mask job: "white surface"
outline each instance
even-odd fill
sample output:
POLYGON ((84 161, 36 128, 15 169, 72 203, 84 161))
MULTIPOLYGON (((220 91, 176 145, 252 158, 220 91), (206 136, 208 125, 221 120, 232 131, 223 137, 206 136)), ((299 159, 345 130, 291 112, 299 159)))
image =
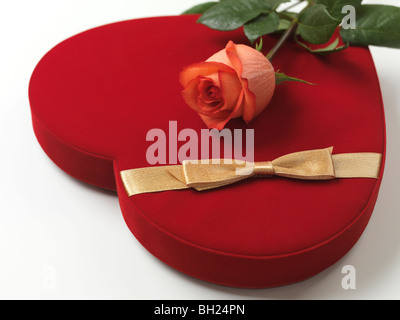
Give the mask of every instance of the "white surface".
MULTIPOLYGON (((227 288, 192 279, 166 266, 146 251, 136 240, 125 225, 116 195, 84 184, 66 175, 49 160, 38 144, 32 130, 27 92, 30 75, 41 57, 56 44, 77 33, 107 23, 142 17, 178 14, 203 0, 148 0, 144 1, 126 0, 36 0, 2 1, 0 5, 0 141, 1 145, 0 214, 0 299, 400 299, 400 196, 400 171, 397 166, 400 162, 398 143, 400 136, 400 50, 373 47, 372 51, 380 79, 386 112, 388 145, 386 170, 378 201, 370 223, 357 245, 339 262, 327 270, 304 282, 273 289, 251 290, 227 288), (344 290, 341 285, 343 275, 341 271, 344 265, 353 265, 356 269, 356 290, 344 290)), ((399 5, 397 0, 387 1, 365 1, 371 3, 399 5)))

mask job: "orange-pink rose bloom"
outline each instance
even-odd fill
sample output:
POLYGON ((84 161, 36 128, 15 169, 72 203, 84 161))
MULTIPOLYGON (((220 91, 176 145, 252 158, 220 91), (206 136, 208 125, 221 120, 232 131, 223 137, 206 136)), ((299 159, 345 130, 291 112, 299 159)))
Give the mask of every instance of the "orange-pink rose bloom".
POLYGON ((275 88, 275 75, 274 68, 266 57, 260 52, 248 46, 240 44, 236 45, 231 40, 224 49, 218 52, 205 61, 188 66, 180 73, 180 81, 184 89, 182 93, 184 100, 193 110, 197 112, 208 127, 222 130, 228 121, 233 118, 242 117, 247 124, 264 110, 272 98, 275 88))

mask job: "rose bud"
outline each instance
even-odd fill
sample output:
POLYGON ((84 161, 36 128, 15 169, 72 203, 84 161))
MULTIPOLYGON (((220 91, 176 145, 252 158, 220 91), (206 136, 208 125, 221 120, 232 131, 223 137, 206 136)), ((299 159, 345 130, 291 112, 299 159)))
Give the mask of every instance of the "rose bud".
POLYGON ((207 61, 194 64, 184 68, 180 75, 180 81, 184 89, 182 93, 184 101, 194 110, 198 113, 208 128, 222 130, 230 119, 242 117, 246 123, 249 123, 263 111, 269 103, 275 90, 275 75, 274 68, 266 57, 260 52, 248 46, 240 44, 236 45, 231 40, 224 49, 211 56, 207 61))

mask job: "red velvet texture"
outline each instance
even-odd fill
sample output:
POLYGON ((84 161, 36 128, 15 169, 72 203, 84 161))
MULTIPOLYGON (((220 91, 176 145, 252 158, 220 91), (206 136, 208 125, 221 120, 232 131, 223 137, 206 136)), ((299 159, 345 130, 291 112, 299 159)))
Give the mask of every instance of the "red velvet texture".
MULTIPOLYGON (((84 32, 63 42, 51 50, 39 63, 32 76, 29 92, 34 130, 43 149, 58 166, 77 179, 108 189, 117 189, 123 215, 130 230, 151 253, 174 268, 200 279, 228 286, 254 288, 278 286, 306 279, 335 263, 357 242, 368 222, 377 197, 383 172, 383 163, 379 179, 341 179, 330 181, 300 181, 281 178, 254 179, 219 189, 200 193, 192 190, 172 191, 127 197, 119 175, 120 170, 147 167, 146 150, 152 143, 145 140, 149 129, 159 128, 168 133, 169 121, 178 121, 178 130, 191 128, 199 132, 206 127, 199 117, 182 100, 178 74, 184 66, 205 60, 214 53, 224 48, 227 42, 246 43, 242 31, 218 32, 195 23, 197 16, 151 18, 120 22, 84 32)), ((274 67, 287 74, 313 82, 316 86, 294 83, 280 85, 267 109, 247 127, 240 118, 229 122, 227 129, 255 129, 255 161, 266 161, 291 152, 334 146, 334 153, 357 152, 379 152, 385 154, 385 127, 383 106, 375 68, 368 49, 356 47, 325 57, 313 55, 292 43, 287 43, 273 61, 274 67)), ((277 39, 264 37, 265 54, 277 39)))

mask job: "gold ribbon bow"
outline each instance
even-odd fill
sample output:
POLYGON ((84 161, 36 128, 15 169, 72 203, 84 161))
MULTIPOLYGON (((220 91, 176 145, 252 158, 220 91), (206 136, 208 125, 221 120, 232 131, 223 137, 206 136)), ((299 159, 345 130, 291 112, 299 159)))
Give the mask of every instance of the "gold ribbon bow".
POLYGON ((324 149, 305 151, 288 154, 271 161, 253 163, 249 162, 223 159, 213 160, 184 161, 182 165, 160 166, 125 170, 120 172, 125 189, 129 196, 145 193, 193 188, 199 191, 228 185, 255 176, 279 176, 289 178, 311 180, 325 180, 339 178, 378 178, 381 166, 382 154, 378 153, 358 153, 332 154, 333 147, 324 149))

